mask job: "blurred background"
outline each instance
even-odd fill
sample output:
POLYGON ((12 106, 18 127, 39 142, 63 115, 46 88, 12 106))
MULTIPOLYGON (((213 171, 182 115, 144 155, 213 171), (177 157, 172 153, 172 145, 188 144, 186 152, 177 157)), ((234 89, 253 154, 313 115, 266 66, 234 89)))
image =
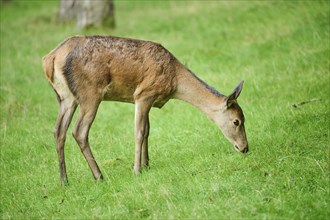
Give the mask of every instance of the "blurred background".
POLYGON ((243 218, 262 219, 329 219, 329 157, 330 37, 330 1, 166 1, 96 0, 1 0, 0 5, 0 135, 1 201, 0 212, 3 219, 35 218, 124 219, 132 218, 199 219, 239 219, 243 218), (98 184, 94 182, 86 163, 71 135, 72 125, 69 129, 65 150, 70 186, 64 189, 60 185, 57 156, 52 132, 58 109, 55 95, 44 76, 41 66, 41 58, 71 35, 110 35, 154 41, 160 43, 198 76, 224 94, 229 94, 241 80, 246 80, 238 101, 244 111, 250 150, 246 158, 236 153, 214 124, 196 109, 182 102, 174 100, 169 102, 160 110, 152 110, 150 116, 151 125, 150 144, 151 169, 138 178, 134 178, 131 171, 134 153, 133 123, 134 117, 134 105, 111 102, 105 102, 101 104, 90 134, 91 147, 105 177, 104 183, 98 184))

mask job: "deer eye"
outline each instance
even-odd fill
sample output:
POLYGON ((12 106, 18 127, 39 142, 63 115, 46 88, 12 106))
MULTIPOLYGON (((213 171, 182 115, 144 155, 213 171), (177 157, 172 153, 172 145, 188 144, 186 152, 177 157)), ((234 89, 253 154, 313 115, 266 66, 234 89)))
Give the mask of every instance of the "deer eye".
POLYGON ((239 126, 240 123, 239 120, 238 121, 237 119, 233 121, 233 123, 235 126, 239 126))

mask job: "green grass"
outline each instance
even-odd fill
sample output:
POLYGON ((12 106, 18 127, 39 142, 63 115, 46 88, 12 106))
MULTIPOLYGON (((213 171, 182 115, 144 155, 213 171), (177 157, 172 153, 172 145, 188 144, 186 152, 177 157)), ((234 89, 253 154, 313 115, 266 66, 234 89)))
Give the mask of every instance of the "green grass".
POLYGON ((266 219, 326 219, 330 218, 329 199, 329 106, 330 30, 329 1, 186 1, 182 2, 168 1, 115 1, 117 25, 115 29, 95 28, 84 31, 78 30, 72 25, 58 24, 56 17, 59 3, 55 1, 14 1, 1 5, 1 107, 1 159, 1 199, 0 212, 3 219, 37 218, 42 219, 82 218, 95 219, 235 219, 239 218, 266 219), (250 151, 247 156, 237 153, 212 122, 196 109, 180 101, 170 101, 160 110, 154 108, 151 112, 151 126, 150 147, 151 169, 137 177, 132 174, 134 148, 133 127, 134 105, 106 101, 101 105, 90 134, 92 149, 105 177, 105 181, 98 183, 94 181, 88 166, 69 132, 66 144, 66 157, 69 181, 69 187, 60 187, 58 164, 52 131, 58 108, 55 96, 45 78, 41 68, 41 57, 46 54, 65 38, 77 34, 96 34, 121 36, 158 41, 204 80, 225 94, 229 94, 242 78, 246 81, 239 102, 245 112, 250 151), (293 104, 314 98, 322 100, 293 108, 293 104))

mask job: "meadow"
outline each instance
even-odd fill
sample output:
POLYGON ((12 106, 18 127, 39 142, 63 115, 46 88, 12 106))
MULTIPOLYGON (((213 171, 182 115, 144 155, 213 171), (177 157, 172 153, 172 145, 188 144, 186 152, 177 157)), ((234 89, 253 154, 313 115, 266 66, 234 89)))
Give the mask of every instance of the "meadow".
POLYGON ((115 1, 116 28, 103 28, 77 29, 74 24, 62 24, 58 22, 59 1, 30 1, 0 3, 1 8, 0 121, 0 148, 1 194, 0 213, 2 219, 236 219, 330 219, 329 199, 329 155, 330 40, 330 1, 115 1), (238 101, 244 111, 250 150, 246 155, 236 152, 214 124, 197 109, 183 102, 171 100, 161 109, 152 109, 150 116, 151 129, 149 139, 150 169, 137 176, 133 175, 132 168, 134 156, 134 105, 114 102, 102 102, 89 136, 92 150, 105 178, 102 182, 95 182, 89 168, 71 134, 73 125, 69 128, 65 149, 69 186, 63 187, 60 183, 57 155, 52 132, 58 109, 55 95, 44 76, 41 66, 41 58, 67 37, 77 35, 110 35, 158 41, 201 78, 224 94, 229 94, 241 80, 246 80, 238 101))

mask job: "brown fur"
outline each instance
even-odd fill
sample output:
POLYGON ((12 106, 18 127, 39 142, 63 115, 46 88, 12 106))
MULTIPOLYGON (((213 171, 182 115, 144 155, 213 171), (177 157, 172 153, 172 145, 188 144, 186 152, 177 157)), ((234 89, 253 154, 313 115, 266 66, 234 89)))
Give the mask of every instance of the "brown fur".
MULTIPOLYGON (((244 127, 244 115, 238 104, 229 106, 228 98, 217 91, 212 87, 206 84, 181 64, 171 53, 158 43, 146 41, 115 37, 93 36, 89 37, 81 36, 70 37, 60 44, 56 48, 43 58, 43 69, 49 82, 57 93, 60 109, 54 130, 60 166, 61 180, 67 182, 64 154, 64 146, 67 129, 77 106, 80 105, 80 113, 76 124, 74 128, 73 135, 80 147, 96 179, 102 178, 101 172, 91 152, 88 140, 88 133, 97 111, 98 106, 102 100, 117 101, 135 103, 135 156, 134 170, 137 175, 143 166, 148 166, 149 157, 148 152, 149 121, 148 114, 152 106, 161 108, 169 99, 174 98, 183 100, 199 108, 222 129, 229 140, 234 143, 237 149, 243 152, 247 152, 247 144, 244 127), (241 121, 240 129, 236 129, 229 120, 237 119, 241 121)), ((242 82, 232 94, 230 102, 236 101, 242 87, 242 82)))
POLYGON ((45 74, 47 78, 50 82, 53 82, 54 65, 54 59, 55 57, 51 55, 47 56, 46 55, 43 59, 43 63, 42 66, 44 70, 45 74))
POLYGON ((135 40, 112 37, 103 37, 99 36, 89 37, 84 37, 76 36, 69 39, 58 48, 43 58, 43 66, 46 76, 50 82, 53 82, 53 63, 56 55, 55 65, 61 70, 65 67, 65 62, 69 56, 73 58, 70 67, 72 71, 72 84, 68 86, 79 102, 83 101, 85 98, 86 91, 93 91, 94 98, 106 100, 129 102, 134 103, 134 100, 144 97, 155 99, 153 105, 157 107, 162 107, 173 93, 176 87, 175 73, 176 73, 177 60, 165 49, 159 44, 146 41, 135 40), (58 59, 59 55, 62 58, 58 59))

